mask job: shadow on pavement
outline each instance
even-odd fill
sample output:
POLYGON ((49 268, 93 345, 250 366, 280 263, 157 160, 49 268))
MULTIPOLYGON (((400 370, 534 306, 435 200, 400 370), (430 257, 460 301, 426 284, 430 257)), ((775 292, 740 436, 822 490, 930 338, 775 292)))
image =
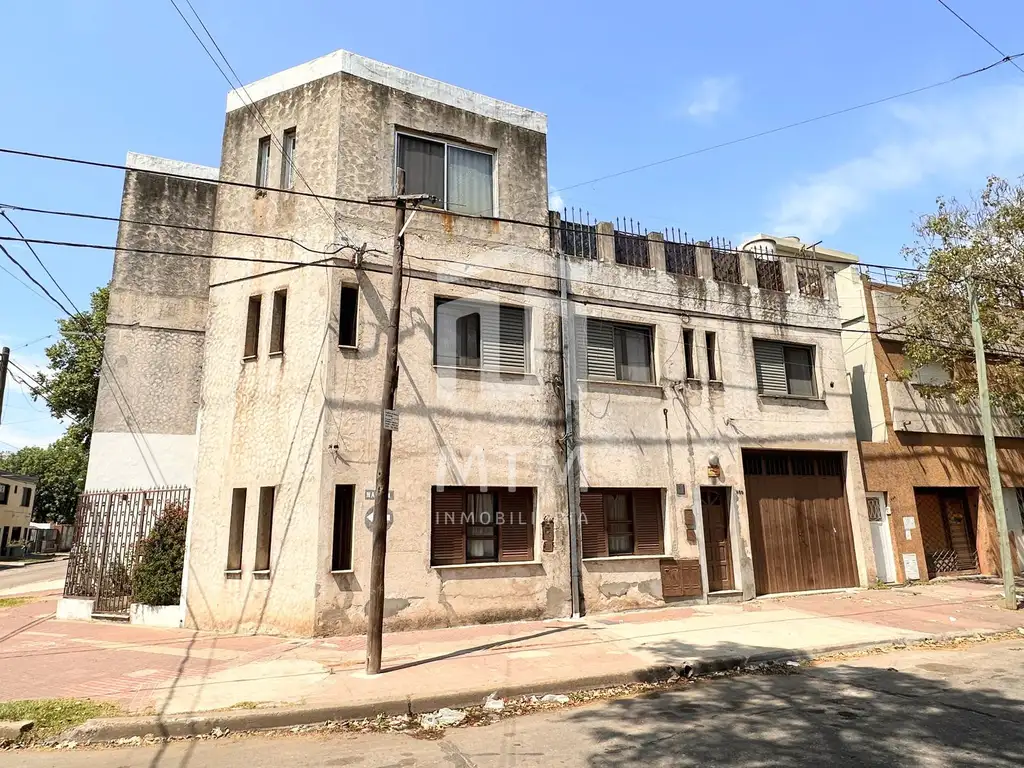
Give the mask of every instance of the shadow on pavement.
MULTIPOLYGON (((1005 668, 986 669, 984 676, 966 688, 941 680, 892 669, 846 665, 797 669, 778 664, 760 673, 728 679, 706 679, 678 688, 578 709, 566 715, 567 724, 585 730, 585 740, 600 747, 580 762, 594 768, 615 768, 619 766, 766 766, 887 766, 910 765, 963 766, 1024 766, 1024 690, 1020 675, 1024 645, 1006 659, 1005 668), (1000 680, 1016 699, 990 686, 1000 680)), ((692 646, 666 641, 648 649, 670 661, 692 651, 692 646)))

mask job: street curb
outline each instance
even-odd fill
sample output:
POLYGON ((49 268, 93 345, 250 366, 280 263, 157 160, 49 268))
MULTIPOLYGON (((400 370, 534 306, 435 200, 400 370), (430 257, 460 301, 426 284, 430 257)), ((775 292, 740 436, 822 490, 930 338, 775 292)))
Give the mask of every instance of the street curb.
POLYGON ((684 659, 672 664, 653 665, 623 672, 528 684, 475 689, 444 694, 418 694, 351 705, 285 707, 242 710, 225 710, 205 713, 170 716, 143 716, 91 719, 62 733, 58 741, 106 742, 135 737, 182 737, 207 735, 218 729, 225 731, 249 731, 277 729, 335 721, 373 718, 379 715, 420 715, 446 707, 455 709, 482 705, 487 696, 494 693, 503 698, 532 695, 561 694, 635 684, 664 682, 674 678, 696 677, 768 662, 803 661, 838 653, 861 652, 879 648, 908 647, 965 638, 983 637, 1007 634, 1007 629, 944 633, 921 638, 894 638, 882 641, 865 641, 798 650, 778 650, 744 656, 734 655, 702 659, 684 659))
POLYGON ((16 741, 25 733, 31 730, 34 726, 34 721, 30 720, 23 720, 21 721, 0 721, 0 741, 16 741))

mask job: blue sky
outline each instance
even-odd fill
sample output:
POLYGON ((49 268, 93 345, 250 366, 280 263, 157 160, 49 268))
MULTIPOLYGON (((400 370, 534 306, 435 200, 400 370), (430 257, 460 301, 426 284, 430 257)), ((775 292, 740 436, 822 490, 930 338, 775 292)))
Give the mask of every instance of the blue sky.
MULTIPOLYGON (((444 3, 268 2, 264 0, 192 0, 236 69, 246 82, 342 48, 549 114, 549 184, 555 189, 719 142, 951 77, 1000 58, 933 0, 736 0, 729 2, 444 3)), ((858 254, 864 261, 896 263, 916 217, 932 209, 937 195, 968 195, 991 173, 1018 177, 1024 157, 1024 74, 1007 66, 916 96, 655 168, 557 192, 564 205, 583 207, 599 218, 631 217, 652 230, 674 225, 699 237, 739 238, 760 231, 792 235, 858 254)), ((227 85, 167 1, 53 0, 6 4, 0 62, 4 76, 0 145, 119 163, 130 150, 217 166, 227 85)), ((117 216, 122 182, 119 173, 1 156, 0 202, 117 216)), ((12 358, 24 367, 39 368, 59 311, 0 270, 0 342, 13 348, 12 358)), ((954 7, 1007 54, 1024 51, 1024 5, 1014 0, 949 0, 954 7)), ((39 252, 78 306, 111 275, 110 253, 40 247, 39 252)), ((0 448, 50 442, 63 431, 15 385, 8 390, 0 448)), ((29 237, 114 243, 113 226, 11 213, 29 237)), ((41 272, 22 246, 11 251, 41 278, 41 272)))

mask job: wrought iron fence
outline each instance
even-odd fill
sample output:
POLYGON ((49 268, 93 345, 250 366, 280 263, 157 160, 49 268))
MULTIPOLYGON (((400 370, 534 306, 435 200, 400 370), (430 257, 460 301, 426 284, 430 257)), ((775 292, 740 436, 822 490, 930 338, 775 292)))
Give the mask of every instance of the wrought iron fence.
POLYGON ((697 277, 696 252, 695 245, 689 241, 686 233, 672 228, 664 231, 665 264, 667 272, 692 277, 697 277))
POLYGON ((801 261, 796 262, 796 274, 798 286, 798 291, 802 295, 820 298, 824 298, 824 287, 819 266, 815 262, 801 261))
POLYGON ((776 255, 767 251, 755 250, 753 254, 757 283, 759 289, 780 292, 784 291, 784 283, 781 263, 776 255))
POLYGON ((712 277, 716 281, 726 283, 738 284, 742 283, 739 253, 733 247, 730 242, 717 238, 711 244, 712 277))
POLYGON ((564 209, 560 227, 560 243, 562 252, 568 255, 590 259, 597 259, 597 230, 596 223, 591 223, 589 213, 573 208, 564 209))
POLYGON ((158 518, 169 505, 176 504, 188 509, 190 494, 189 488, 161 488, 157 489, 126 489, 97 491, 81 494, 77 504, 75 536, 69 559, 64 595, 68 597, 92 597, 94 601, 94 613, 126 614, 131 598, 131 582, 138 559, 138 545, 150 531, 158 518))
POLYGON ((650 268, 650 256, 646 229, 642 230, 639 223, 634 223, 632 219, 627 220, 623 219, 621 225, 617 218, 614 233, 614 242, 615 260, 617 264, 646 268, 650 268))

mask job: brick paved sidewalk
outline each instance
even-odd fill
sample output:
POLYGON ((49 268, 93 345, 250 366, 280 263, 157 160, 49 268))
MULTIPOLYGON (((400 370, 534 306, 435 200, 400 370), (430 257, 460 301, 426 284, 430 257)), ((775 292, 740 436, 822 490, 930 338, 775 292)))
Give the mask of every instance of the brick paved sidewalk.
POLYGON ((266 636, 221 635, 96 622, 62 622, 52 618, 57 596, 36 597, 32 602, 0 611, 0 700, 58 697, 88 697, 116 701, 129 712, 177 713, 256 705, 370 703, 417 695, 528 686, 544 687, 631 673, 658 665, 682 665, 686 660, 782 651, 807 652, 830 647, 924 639, 935 635, 1012 630, 1024 625, 1024 612, 1009 612, 996 607, 999 586, 976 582, 954 582, 909 588, 806 595, 726 605, 675 607, 631 613, 594 615, 580 621, 564 620, 512 623, 388 634, 385 638, 384 674, 369 679, 364 673, 364 637, 294 639, 266 636))

